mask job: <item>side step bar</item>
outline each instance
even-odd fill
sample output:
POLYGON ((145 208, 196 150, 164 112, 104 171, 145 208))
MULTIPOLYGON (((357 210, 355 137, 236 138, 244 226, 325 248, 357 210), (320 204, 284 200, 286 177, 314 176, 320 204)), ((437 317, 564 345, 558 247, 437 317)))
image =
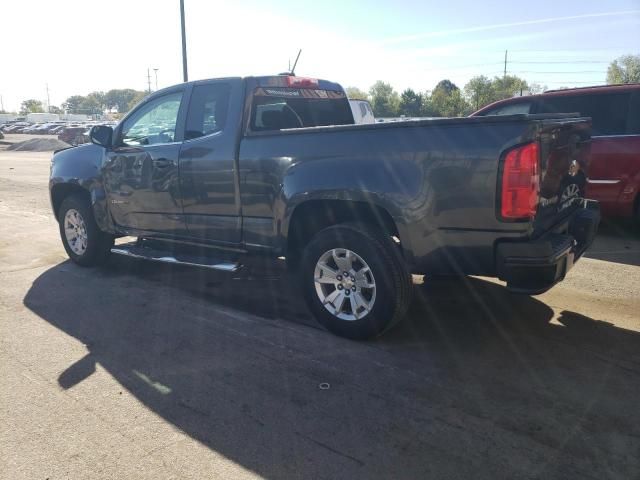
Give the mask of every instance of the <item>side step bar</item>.
POLYGON ((232 272, 238 271, 241 267, 240 263, 203 256, 186 253, 181 253, 169 250, 163 250, 143 245, 144 243, 133 242, 124 244, 117 245, 111 248, 111 253, 129 257, 159 262, 207 268, 221 271, 232 272))

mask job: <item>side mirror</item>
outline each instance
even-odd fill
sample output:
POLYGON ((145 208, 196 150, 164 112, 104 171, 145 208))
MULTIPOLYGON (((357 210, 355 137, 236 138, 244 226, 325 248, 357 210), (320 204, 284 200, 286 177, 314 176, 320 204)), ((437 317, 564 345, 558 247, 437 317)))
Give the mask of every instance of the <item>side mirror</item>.
POLYGON ((108 126, 98 125, 92 127, 89 134, 91 142, 98 145, 105 147, 110 147, 112 143, 113 133, 113 129, 108 126))

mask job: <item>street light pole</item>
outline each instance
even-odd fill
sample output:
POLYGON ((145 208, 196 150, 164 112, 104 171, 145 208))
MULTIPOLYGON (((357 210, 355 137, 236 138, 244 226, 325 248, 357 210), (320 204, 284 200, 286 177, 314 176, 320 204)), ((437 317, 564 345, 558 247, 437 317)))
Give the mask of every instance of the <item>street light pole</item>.
POLYGON ((154 68, 155 80, 155 84, 156 92, 158 89, 158 78, 157 73, 159 69, 158 68, 154 68))
POLYGON ((187 58, 186 43, 185 21, 184 6, 184 0, 180 0, 181 27, 182 43, 182 49, 183 71, 183 81, 188 82, 187 58))

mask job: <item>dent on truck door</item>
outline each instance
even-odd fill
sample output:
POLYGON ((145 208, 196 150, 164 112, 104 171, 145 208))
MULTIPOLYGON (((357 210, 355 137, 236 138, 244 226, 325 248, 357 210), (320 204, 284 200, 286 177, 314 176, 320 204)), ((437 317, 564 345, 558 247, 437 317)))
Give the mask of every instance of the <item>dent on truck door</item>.
POLYGON ((186 234, 179 184, 178 161, 180 146, 177 135, 177 127, 182 95, 181 90, 151 100, 140 106, 124 123, 113 148, 107 152, 104 173, 105 182, 111 214, 116 224, 126 229, 148 231, 171 235, 186 234))

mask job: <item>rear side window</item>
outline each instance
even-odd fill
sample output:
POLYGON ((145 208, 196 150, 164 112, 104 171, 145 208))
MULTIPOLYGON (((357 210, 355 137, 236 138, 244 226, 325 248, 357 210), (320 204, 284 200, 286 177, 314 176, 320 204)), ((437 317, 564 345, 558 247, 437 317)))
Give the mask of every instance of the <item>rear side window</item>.
POLYGON ((583 116, 592 118, 592 135, 595 136, 627 134, 627 121, 629 113, 630 93, 618 93, 614 94, 581 95, 577 96, 553 96, 541 98, 540 113, 572 113, 576 112, 583 116))
POLYGON ((268 131, 286 129, 334 125, 346 125, 354 123, 353 117, 347 97, 343 92, 313 89, 272 88, 260 87, 255 90, 253 100, 250 125, 251 131, 268 131))
POLYGON ((629 108, 628 123, 628 134, 640 134, 640 90, 635 90, 631 96, 631 100, 629 108))
POLYGON ((214 133, 222 130, 225 126, 229 103, 230 85, 222 83, 214 83, 194 86, 189 104, 186 122, 185 133, 185 140, 193 139, 214 133))
POLYGON ((483 114, 487 116, 494 115, 502 115, 525 114, 529 114, 531 110, 531 102, 520 102, 518 103, 514 103, 498 107, 487 112, 483 114))

